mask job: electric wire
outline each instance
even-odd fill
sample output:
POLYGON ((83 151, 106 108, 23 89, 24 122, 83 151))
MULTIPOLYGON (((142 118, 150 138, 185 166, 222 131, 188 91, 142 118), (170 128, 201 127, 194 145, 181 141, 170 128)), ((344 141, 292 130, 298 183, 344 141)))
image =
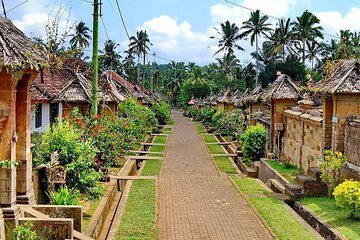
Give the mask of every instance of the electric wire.
MULTIPOLYGON (((239 7, 250 11, 252 12, 256 11, 255 10, 242 5, 236 3, 228 0, 223 0, 228 3, 239 7)), ((263 13, 260 11, 260 14, 276 20, 280 20, 280 18, 274 17, 270 15, 263 13)), ((337 36, 327 33, 323 32, 323 35, 329 36, 335 38, 339 38, 341 37, 337 36)))
MULTIPOLYGON (((24 4, 30 0, 26 0, 13 7, 7 11, 5 13, 6 14, 10 12, 24 4)), ((4 16, 4 13, 2 14, 0 16, 4 16)))
POLYGON ((116 0, 116 3, 119 14, 124 28, 127 36, 130 41, 130 36, 127 29, 123 16, 122 12, 121 11, 120 5, 118 1, 119 0, 116 0))

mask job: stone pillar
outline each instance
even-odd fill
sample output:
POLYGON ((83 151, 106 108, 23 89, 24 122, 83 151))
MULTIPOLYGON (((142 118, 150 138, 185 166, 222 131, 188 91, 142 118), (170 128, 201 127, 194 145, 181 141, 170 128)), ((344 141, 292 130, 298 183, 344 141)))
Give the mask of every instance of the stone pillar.
MULTIPOLYGON (((0 73, 0 109, 6 113, 3 118, 0 130, 0 160, 7 160, 16 161, 16 141, 13 140, 16 139, 16 85, 9 74, 5 70, 0 73)), ((8 229, 7 236, 16 225, 21 210, 16 205, 16 167, 11 166, 8 168, 4 167, 0 168, 0 208, 2 209, 4 221, 8 229)))
POLYGON ((4 221, 2 211, 0 208, 0 239, 5 239, 5 230, 4 221))
POLYGON ((16 186, 17 204, 34 204, 35 202, 33 186, 32 179, 32 171, 31 144, 31 133, 30 129, 31 121, 31 98, 29 89, 30 85, 32 79, 30 74, 24 74, 24 76, 18 81, 16 89, 17 89, 16 98, 16 126, 17 140, 16 157, 19 164, 16 169, 17 177, 16 186))
POLYGON ((333 106, 333 101, 332 99, 324 98, 323 101, 323 129, 324 149, 327 150, 331 149, 332 139, 332 126, 333 106))

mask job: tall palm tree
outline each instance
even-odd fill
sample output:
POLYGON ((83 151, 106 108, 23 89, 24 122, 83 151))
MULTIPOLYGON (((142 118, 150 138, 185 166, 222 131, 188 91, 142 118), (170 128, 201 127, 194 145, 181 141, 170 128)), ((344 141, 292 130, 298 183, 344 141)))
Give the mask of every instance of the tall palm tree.
POLYGON ((91 38, 89 34, 90 30, 85 24, 83 21, 80 21, 75 27, 75 33, 74 33, 69 36, 73 37, 70 39, 71 48, 74 49, 78 48, 78 49, 82 50, 89 46, 89 41, 91 38))
POLYGON ((323 35, 321 31, 324 29, 319 25, 320 21, 317 17, 307 10, 302 14, 302 15, 297 17, 297 20, 291 23, 291 24, 293 28, 293 32, 295 37, 301 44, 301 46, 299 47, 302 51, 302 61, 304 65, 305 63, 306 55, 306 41, 316 41, 316 38, 320 38, 323 39, 323 35))
MULTIPOLYGON (((264 15, 262 16, 261 17, 260 10, 255 10, 257 11, 251 12, 250 18, 247 21, 243 22, 243 26, 240 28, 244 30, 241 34, 242 37, 246 37, 250 35, 250 42, 253 47, 255 41, 256 50, 257 54, 258 57, 259 46, 258 48, 258 38, 262 35, 268 36, 267 33, 268 32, 272 31, 271 24, 266 22, 268 19, 268 17, 264 15)), ((257 57, 256 62, 257 68, 259 68, 258 65, 258 59, 257 57)))
POLYGON ((233 55, 225 55, 222 59, 218 58, 216 60, 218 63, 219 67, 221 67, 228 77, 234 76, 233 75, 233 71, 236 67, 240 65, 240 63, 239 59, 237 59, 235 55, 231 54, 233 55))
MULTIPOLYGON (((145 68, 146 62, 146 55, 150 50, 149 45, 152 45, 150 41, 149 37, 145 29, 140 31, 137 31, 136 36, 131 36, 130 39, 129 50, 137 54, 138 58, 138 80, 139 82, 140 72, 139 63, 141 54, 143 57, 143 65, 145 68)), ((143 82, 143 88, 144 86, 144 80, 143 82)), ((145 70, 144 73, 145 75, 145 70)))
POLYGON ((236 25, 235 23, 231 23, 228 21, 224 22, 226 23, 221 23, 220 25, 221 27, 219 31, 215 26, 214 28, 219 36, 218 37, 214 36, 209 37, 212 39, 218 39, 218 44, 219 50, 215 52, 214 56, 215 55, 221 52, 224 52, 224 56, 226 56, 233 55, 235 49, 240 50, 245 50, 239 45, 235 42, 241 39, 240 32, 240 30, 236 25))
POLYGON ((274 33, 270 36, 268 41, 263 45, 264 53, 265 55, 274 57, 278 55, 282 55, 282 61, 285 62, 286 55, 286 51, 292 53, 293 51, 292 47, 291 47, 293 40, 293 35, 291 29, 290 18, 286 19, 280 19, 278 24, 280 25, 275 29, 274 33))
POLYGON ((323 54, 322 53, 324 50, 322 46, 322 44, 320 44, 314 41, 308 42, 310 41, 306 41, 306 46, 307 46, 305 59, 306 58, 307 60, 308 58, 311 63, 311 67, 313 70, 314 66, 314 62, 315 62, 319 63, 320 61, 319 56, 323 54))
POLYGON ((109 70, 113 70, 119 72, 121 68, 121 63, 120 58, 121 58, 120 54, 116 51, 116 48, 120 45, 115 42, 116 41, 111 40, 107 40, 104 44, 104 49, 100 51, 99 60, 100 70, 102 71, 109 70))

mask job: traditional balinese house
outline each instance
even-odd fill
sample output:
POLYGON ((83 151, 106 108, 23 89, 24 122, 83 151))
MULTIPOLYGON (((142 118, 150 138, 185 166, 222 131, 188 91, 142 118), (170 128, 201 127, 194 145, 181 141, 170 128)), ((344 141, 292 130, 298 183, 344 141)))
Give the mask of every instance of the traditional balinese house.
POLYGON ((358 147, 360 142, 358 137, 360 132, 357 122, 357 119, 360 114, 360 64, 358 59, 354 59, 350 60, 342 60, 335 64, 325 78, 314 86, 313 91, 321 92, 323 97, 323 134, 324 148, 340 151, 345 153, 349 160, 348 166, 359 173, 360 171, 360 151, 358 147))
POLYGON ((260 86, 256 86, 251 92, 247 98, 247 103, 249 107, 249 114, 251 115, 252 113, 259 112, 265 113, 268 112, 267 106, 263 103, 262 95, 264 91, 264 89, 260 86))
POLYGON ((63 88, 64 86, 71 78, 68 70, 64 69, 53 69, 48 71, 42 70, 36 79, 32 82, 31 89, 32 110, 31 129, 32 132, 43 132, 51 124, 55 122, 57 117, 61 116, 63 112, 63 107, 61 102, 55 101, 55 99, 63 88))
MULTIPOLYGON (((0 17, 0 63, 1 67, 0 80, 0 161, 7 161, 16 162, 20 165, 11 164, 7 167, 0 168, 0 206, 5 223, 10 230, 18 223, 20 215, 20 210, 17 203, 28 204, 34 204, 34 194, 32 182, 32 163, 30 147, 31 147, 30 137, 31 101, 30 91, 31 83, 36 77, 40 68, 45 65, 45 55, 40 51, 34 48, 31 40, 15 27, 9 19, 0 17)), ((0 228, 0 238, 3 239, 4 234, 2 225, 0 228)))
MULTIPOLYGON (((91 109, 92 89, 91 80, 81 73, 71 72, 71 78, 63 88, 55 99, 55 101, 61 102, 63 107, 62 114, 69 114, 75 107, 79 109, 82 114, 86 115, 90 113, 91 109)), ((125 96, 118 92, 114 83, 110 79, 106 78, 102 78, 99 82, 99 109, 100 113, 112 114, 116 112, 118 103, 125 100, 125 96)))
POLYGON ((139 104, 149 106, 147 105, 151 105, 151 103, 146 93, 144 93, 148 91, 146 90, 142 91, 140 86, 132 84, 126 80, 114 71, 112 70, 108 70, 103 73, 102 72, 102 76, 111 80, 115 85, 118 91, 125 94, 127 98, 132 98, 136 100, 139 104))
POLYGON ((228 111, 232 110, 232 105, 230 104, 231 92, 229 88, 222 93, 220 93, 216 100, 217 102, 217 111, 228 111))
POLYGON ((273 152, 277 154, 281 154, 282 144, 282 139, 284 131, 283 116, 284 112, 286 109, 296 105, 297 101, 301 98, 301 93, 299 88, 289 76, 285 74, 280 74, 277 78, 261 95, 262 101, 268 105, 270 110, 270 136, 269 149, 273 152))

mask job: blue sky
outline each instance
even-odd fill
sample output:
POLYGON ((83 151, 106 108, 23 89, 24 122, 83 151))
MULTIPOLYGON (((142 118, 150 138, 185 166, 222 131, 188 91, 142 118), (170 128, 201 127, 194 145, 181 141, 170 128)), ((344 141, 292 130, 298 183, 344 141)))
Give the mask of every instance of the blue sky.
MULTIPOLYGON (((167 59, 176 61, 195 62, 202 65, 215 61, 213 54, 216 49, 216 41, 208 38, 215 34, 214 27, 219 26, 221 22, 228 20, 235 22, 240 26, 242 22, 248 19, 250 11, 220 0, 119 0, 120 5, 130 35, 135 35, 137 30, 146 29, 153 44, 150 52, 167 59)), ((262 12, 278 18, 287 17, 294 19, 307 9, 319 17, 326 33, 333 35, 337 35, 340 29, 349 29, 353 31, 360 31, 360 0, 355 0, 231 0, 235 3, 253 9, 258 9, 262 12)), ((92 0, 27 0, 24 4, 8 13, 8 17, 22 30, 29 36, 42 36, 44 32, 44 26, 49 16, 53 19, 60 5, 66 8, 60 22, 62 29, 82 19, 92 29, 92 0), (69 25, 65 23, 69 15, 69 25)), ((127 49, 128 41, 123 27, 121 23, 115 0, 102 0, 103 19, 110 39, 120 44, 118 48, 120 52, 127 49)), ((246 40, 238 42, 247 51, 235 53, 245 63, 251 60, 249 53, 255 49, 246 40)), ((107 38, 103 27, 100 21, 100 40, 99 47, 103 49, 103 43, 107 38)), ((6 9, 10 9, 25 0, 5 0, 6 9)), ((165 63, 167 62, 157 57, 156 62, 165 63)), ((149 61, 153 61, 155 57, 149 56, 149 61)))

